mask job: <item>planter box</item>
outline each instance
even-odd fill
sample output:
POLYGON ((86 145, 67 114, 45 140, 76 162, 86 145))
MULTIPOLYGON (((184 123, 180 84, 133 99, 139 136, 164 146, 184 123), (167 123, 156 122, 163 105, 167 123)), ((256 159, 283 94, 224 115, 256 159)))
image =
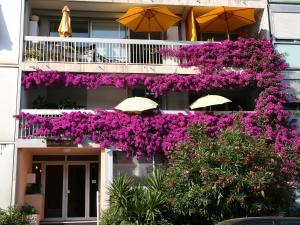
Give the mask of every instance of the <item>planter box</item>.
POLYGON ((26 218, 30 225, 40 225, 40 218, 39 214, 34 214, 26 216, 26 218))
POLYGON ((24 203, 34 207, 37 211, 39 215, 39 219, 43 219, 44 217, 44 195, 42 194, 26 194, 24 203))

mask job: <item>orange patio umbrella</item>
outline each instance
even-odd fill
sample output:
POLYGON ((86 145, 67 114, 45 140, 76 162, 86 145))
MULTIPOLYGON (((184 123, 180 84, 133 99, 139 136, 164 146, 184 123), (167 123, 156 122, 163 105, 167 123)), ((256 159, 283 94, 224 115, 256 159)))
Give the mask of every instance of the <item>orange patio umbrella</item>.
POLYGON ((71 37, 72 35, 71 21, 70 14, 70 8, 69 10, 68 6, 64 6, 62 10, 62 17, 58 30, 60 37, 71 37))
POLYGON ((198 22, 201 31, 212 32, 222 32, 227 33, 228 41, 230 38, 229 33, 232 31, 244 26, 255 23, 256 22, 253 8, 228 7, 222 6, 196 18, 197 23, 198 22))
POLYGON ((135 32, 148 32, 150 38, 150 32, 163 32, 176 23, 182 19, 174 14, 166 7, 150 7, 146 8, 138 7, 132 7, 123 15, 116 21, 128 27, 135 32))

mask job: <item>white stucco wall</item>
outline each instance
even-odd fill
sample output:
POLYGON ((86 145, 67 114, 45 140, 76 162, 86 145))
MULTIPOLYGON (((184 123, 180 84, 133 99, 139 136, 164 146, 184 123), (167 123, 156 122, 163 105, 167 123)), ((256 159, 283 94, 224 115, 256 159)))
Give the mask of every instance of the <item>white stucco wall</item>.
POLYGON ((13 186, 14 184, 13 179, 13 175, 14 167, 13 169, 14 163, 14 154, 15 148, 13 144, 9 144, 5 145, 0 144, 0 179, 1 177, 0 184, 0 208, 2 208, 3 209, 12 204, 13 200, 13 186))
POLYGON ((21 14, 23 0, 0 0, 0 64, 18 64, 19 50, 19 42, 21 25, 23 24, 21 18, 22 12, 21 14))
MULTIPOLYGON (((0 68, 0 88, 1 92, 0 97, 0 142, 14 142, 15 132, 15 119, 13 116, 17 114, 17 100, 18 78, 18 68, 0 68)), ((2 168, 1 163, 0 168, 2 168)))
POLYGON ((15 183, 15 173, 16 165, 14 162, 16 149, 14 144, 15 140, 15 120, 13 116, 17 113, 18 107, 18 88, 19 66, 20 44, 20 39, 23 27, 23 7, 25 0, 0 0, 0 92, 0 164, 0 208, 4 208, 14 204, 15 196, 14 197, 15 183))

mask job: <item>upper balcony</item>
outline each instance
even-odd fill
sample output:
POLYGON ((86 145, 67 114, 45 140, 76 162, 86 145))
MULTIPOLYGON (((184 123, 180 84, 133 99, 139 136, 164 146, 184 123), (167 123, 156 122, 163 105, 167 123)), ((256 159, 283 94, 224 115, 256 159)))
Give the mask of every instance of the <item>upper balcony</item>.
POLYGON ((206 41, 221 41, 226 39, 226 35, 222 33, 210 33, 200 32, 200 27, 196 24, 198 37, 197 42, 186 42, 186 33, 188 29, 186 23, 190 9, 194 6, 194 17, 202 15, 220 6, 234 6, 255 8, 255 15, 256 23, 231 32, 231 36, 233 40, 241 35, 251 37, 267 37, 268 31, 268 23, 266 7, 266 1, 260 0, 247 1, 219 2, 208 1, 201 3, 190 1, 172 1, 158 4, 168 7, 175 14, 183 19, 163 33, 151 33, 151 40, 148 40, 148 33, 134 32, 116 22, 117 18, 124 14, 129 8, 137 6, 144 7, 156 5, 154 0, 152 4, 140 3, 122 3, 116 4, 111 1, 70 1, 66 2, 71 10, 71 16, 73 35, 70 39, 58 37, 58 28, 61 17, 61 10, 66 3, 59 1, 37 0, 30 0, 25 8, 25 21, 22 71, 30 71, 39 69, 76 72, 109 73, 142 73, 165 74, 175 73, 182 74, 190 74, 195 73, 195 68, 182 68, 178 66, 180 62, 175 58, 161 56, 159 52, 163 48, 175 49, 185 45, 194 44, 200 44, 206 41))
POLYGON ((183 68, 177 66, 181 63, 176 58, 163 56, 159 53, 161 49, 176 49, 194 42, 176 41, 154 40, 120 39, 86 38, 71 38, 51 37, 25 36, 23 60, 24 64, 23 70, 29 71, 35 69, 78 72, 102 72, 125 73, 151 73, 171 73, 190 74, 196 71, 192 68, 183 68))

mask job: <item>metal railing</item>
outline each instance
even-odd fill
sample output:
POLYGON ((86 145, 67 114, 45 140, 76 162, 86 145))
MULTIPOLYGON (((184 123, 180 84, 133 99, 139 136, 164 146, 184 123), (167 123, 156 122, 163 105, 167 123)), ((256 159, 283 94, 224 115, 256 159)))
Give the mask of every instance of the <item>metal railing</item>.
MULTIPOLYGON (((47 118, 50 117, 55 118, 60 117, 63 113, 80 112, 90 113, 94 113, 94 111, 92 110, 70 110, 42 109, 24 109, 23 108, 22 113, 27 113, 33 115, 38 115, 38 116, 47 118)), ((47 138, 44 136, 38 136, 34 135, 37 130, 39 127, 38 123, 29 125, 25 119, 20 118, 19 121, 19 138, 21 139, 42 138, 47 138)), ((181 110, 163 110, 160 112, 164 113, 175 114, 181 113, 185 114, 188 112, 181 110)), ((215 114, 226 113, 234 113, 231 111, 214 111, 215 114)), ((54 137, 57 135, 55 134, 50 134, 46 137, 49 138, 54 137)), ((111 110, 106 110, 109 111, 113 111, 111 110)))
POLYGON ((24 43, 23 62, 46 62, 69 63, 80 63, 91 64, 96 63, 125 64, 157 65, 177 65, 181 62, 175 57, 163 56, 159 53, 161 49, 177 49, 184 45, 195 44, 195 42, 169 41, 157 40, 145 40, 123 39, 109 39, 87 38, 68 38, 52 37, 30 36, 25 36, 24 43))

